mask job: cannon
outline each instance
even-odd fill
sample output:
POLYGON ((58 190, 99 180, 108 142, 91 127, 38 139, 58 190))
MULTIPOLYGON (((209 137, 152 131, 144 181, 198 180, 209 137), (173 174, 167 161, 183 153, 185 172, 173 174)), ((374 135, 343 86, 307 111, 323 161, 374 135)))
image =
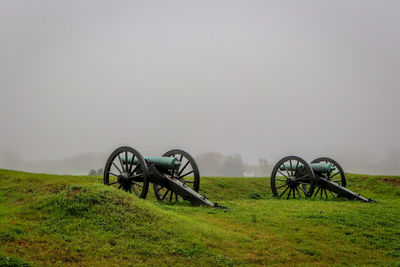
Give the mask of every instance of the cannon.
POLYGON ((318 158, 312 161, 310 164, 300 157, 294 156, 287 156, 282 159, 275 165, 271 174, 270 183, 273 195, 278 198, 287 198, 285 199, 300 197, 317 197, 329 199, 330 198, 343 197, 352 200, 358 200, 366 202, 375 202, 374 200, 368 199, 346 188, 346 178, 343 168, 333 159, 325 157, 318 158))
POLYGON ((213 203, 203 196, 198 193, 200 184, 200 176, 199 169, 195 160, 189 153, 178 149, 171 150, 167 152, 161 157, 143 157, 141 153, 135 149, 128 146, 124 146, 118 148, 112 152, 107 161, 105 166, 103 179, 105 185, 112 186, 117 186, 118 188, 130 193, 134 193, 139 198, 146 198, 149 187, 149 183, 153 183, 153 188, 156 198, 161 201, 178 201, 181 199, 189 201, 194 205, 203 205, 213 207, 221 207, 217 203, 213 203))

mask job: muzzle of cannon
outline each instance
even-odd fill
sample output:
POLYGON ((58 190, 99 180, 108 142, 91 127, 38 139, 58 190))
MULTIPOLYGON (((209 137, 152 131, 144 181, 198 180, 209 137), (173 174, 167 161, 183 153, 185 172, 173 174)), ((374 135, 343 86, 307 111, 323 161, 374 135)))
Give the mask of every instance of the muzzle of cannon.
POLYGON ((153 183, 153 188, 156 198, 161 201, 178 201, 183 199, 189 201, 194 205, 202 205, 221 208, 217 203, 213 203, 203 196, 198 193, 200 184, 200 176, 199 169, 195 160, 191 155, 184 151, 176 149, 168 151, 161 157, 144 157, 136 150, 127 146, 123 146, 114 150, 109 157, 104 168, 104 184, 110 186, 114 185, 127 192, 136 194, 139 198, 146 198, 148 191, 149 183, 153 183))
POLYGON ((330 198, 342 197, 353 200, 358 200, 366 202, 375 202, 351 191, 346 188, 346 178, 343 168, 335 160, 325 157, 318 158, 309 163, 297 156, 288 156, 278 161, 272 172, 270 181, 272 191, 274 196, 280 198, 313 197, 313 198, 317 197, 329 199, 330 198))

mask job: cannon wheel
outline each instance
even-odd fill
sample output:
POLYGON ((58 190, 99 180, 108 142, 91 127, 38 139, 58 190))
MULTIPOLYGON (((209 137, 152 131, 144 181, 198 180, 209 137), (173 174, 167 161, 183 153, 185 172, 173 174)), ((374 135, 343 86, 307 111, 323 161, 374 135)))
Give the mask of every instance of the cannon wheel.
POLYGON ((299 157, 295 156, 287 156, 279 161, 275 166, 271 174, 271 178, 270 182, 273 195, 278 198, 286 198, 286 199, 299 197, 308 197, 312 196, 314 190, 315 184, 315 176, 313 171, 310 166, 306 161, 299 157), (280 166, 292 166, 289 169, 285 167, 284 170, 280 170, 280 166))
MULTIPOLYGON (((181 164, 178 170, 170 170, 170 175, 175 178, 180 180, 197 192, 199 191, 200 180, 200 176, 199 169, 195 160, 190 154, 184 151, 178 149, 174 149, 165 153, 162 157, 174 157, 178 159, 181 163, 181 164)), ((174 201, 178 201, 180 197, 175 193, 168 189, 156 184, 153 184, 153 188, 155 193, 156 198, 161 201, 168 200, 171 202, 174 201)))
POLYGON ((149 174, 147 164, 142 155, 136 150, 130 147, 126 146, 122 146, 113 151, 109 157, 105 166, 103 180, 104 178, 104 184, 109 186, 113 185, 118 186, 118 189, 122 189, 127 192, 132 193, 132 190, 139 198, 146 198, 148 190, 149 184, 149 174), (132 158, 132 161, 123 163, 121 157, 123 157, 126 159, 132 158), (138 164, 134 166, 133 161, 136 157, 138 161, 138 164))
MULTIPOLYGON (((332 164, 335 168, 332 172, 324 176, 326 178, 344 187, 346 187, 346 179, 345 174, 343 169, 340 165, 339 163, 332 159, 327 157, 321 157, 312 161, 311 163, 328 163, 332 164)), ((317 185, 317 190, 315 191, 314 198, 318 196, 318 193, 320 193, 320 198, 325 198, 327 199, 332 198, 336 198, 337 196, 338 195, 325 188, 321 187, 317 185), (327 190, 329 193, 331 194, 327 194, 327 190)))

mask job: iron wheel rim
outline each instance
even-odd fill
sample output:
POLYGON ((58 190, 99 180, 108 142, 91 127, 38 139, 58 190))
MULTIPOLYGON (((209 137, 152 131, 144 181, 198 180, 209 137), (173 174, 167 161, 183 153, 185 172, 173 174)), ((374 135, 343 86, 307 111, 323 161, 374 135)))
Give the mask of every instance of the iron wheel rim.
POLYGON ((315 176, 313 171, 310 166, 306 161, 299 157, 295 156, 288 156, 283 158, 275 165, 273 170, 271 174, 270 183, 273 195, 278 198, 284 198, 288 199, 293 198, 307 198, 311 196, 314 191, 315 185, 315 176), (289 168, 285 167, 287 162, 291 168, 289 168), (284 170, 280 170, 281 166, 285 166, 284 170))
POLYGON ((103 180, 105 185, 111 186, 115 186, 129 193, 133 193, 140 198, 146 198, 149 184, 149 175, 147 163, 140 152, 128 146, 123 146, 114 150, 109 157, 105 166, 103 180), (135 166, 132 162, 137 158, 137 163, 135 166), (125 163, 122 162, 122 157, 125 157, 125 163), (131 155, 131 163, 127 160, 131 155))

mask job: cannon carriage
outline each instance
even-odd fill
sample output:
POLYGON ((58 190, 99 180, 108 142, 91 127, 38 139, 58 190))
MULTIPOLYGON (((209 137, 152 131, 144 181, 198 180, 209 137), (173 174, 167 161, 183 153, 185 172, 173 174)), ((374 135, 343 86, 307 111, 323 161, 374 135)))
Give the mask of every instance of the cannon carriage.
POLYGON ((205 197, 198 193, 200 185, 200 176, 199 169, 195 160, 190 154, 184 151, 176 149, 168 151, 161 157, 143 157, 141 153, 135 149, 127 146, 123 146, 113 151, 106 162, 103 179, 105 185, 116 186, 120 189, 130 193, 134 193, 139 198, 146 198, 149 188, 149 184, 152 183, 155 195, 158 200, 163 201, 177 202, 183 199, 189 201, 194 205, 203 205, 213 207, 220 207, 219 205, 210 201, 205 197))
POLYGON ((288 199, 293 198, 310 197, 314 198, 316 197, 328 199, 333 198, 342 197, 353 200, 358 200, 366 202, 375 202, 358 194, 357 194, 346 188, 346 177, 343 169, 338 162, 330 158, 324 157, 318 158, 309 163, 297 156, 288 156, 281 159, 272 170, 270 183, 273 195, 278 198, 284 198, 288 199))

